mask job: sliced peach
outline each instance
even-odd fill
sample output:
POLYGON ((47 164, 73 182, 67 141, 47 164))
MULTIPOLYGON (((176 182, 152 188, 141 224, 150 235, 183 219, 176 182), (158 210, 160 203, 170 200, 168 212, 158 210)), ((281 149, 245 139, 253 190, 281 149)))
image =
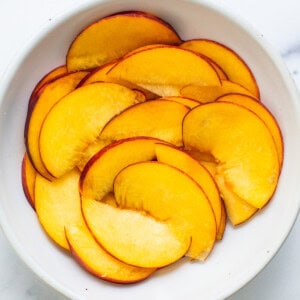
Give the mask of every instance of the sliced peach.
MULTIPOLYGON (((188 234, 191 239, 191 243, 187 254, 190 258, 202 260, 206 259, 214 246, 216 234, 216 226, 214 214, 208 199, 199 185, 190 177, 185 173, 180 170, 169 165, 154 161, 132 164, 122 170, 116 177, 114 183, 114 192, 117 204, 120 208, 131 209, 145 212, 159 221, 170 225, 174 232, 178 234, 188 234)), ((118 258, 123 254, 118 253, 118 258)))
POLYGON ((33 208, 35 207, 34 194, 34 189, 36 176, 37 172, 36 171, 32 165, 27 153, 24 153, 23 159, 22 162, 22 185, 25 196, 29 203, 32 207, 33 208))
POLYGON ((226 80, 222 80, 222 85, 219 87, 208 86, 188 85, 184 87, 180 90, 180 94, 183 96, 191 98, 196 100, 202 103, 205 103, 214 101, 219 97, 226 94, 231 93, 238 93, 251 96, 252 97, 254 97, 253 94, 239 84, 226 80))
POLYGON ((227 215, 225 207, 223 200, 221 200, 221 219, 219 227, 217 232, 216 239, 218 240, 222 240, 226 227, 227 217, 227 215))
POLYGON ((118 283, 134 283, 145 279, 151 275, 156 269, 133 267, 118 260, 105 251, 96 241, 86 226, 84 220, 82 220, 76 224, 67 225, 65 231, 70 250, 77 262, 86 270, 92 274, 106 281, 118 283))
POLYGON ((241 224, 250 219, 258 210, 258 209, 249 204, 241 198, 235 194, 225 182, 223 178, 221 176, 217 176, 216 179, 220 192, 222 196, 225 200, 226 212, 231 223, 236 226, 237 225, 241 224))
POLYGON ((36 85, 34 88, 30 97, 29 104, 30 106, 30 102, 34 99, 36 94, 41 87, 45 84, 48 83, 56 78, 66 74, 68 73, 66 65, 62 65, 62 66, 57 67, 52 70, 49 72, 44 76, 42 78, 36 85))
POLYGON ((75 38, 70 47, 67 54, 67 66, 69 71, 89 69, 99 66, 121 57, 130 51, 142 46, 153 44, 178 44, 182 41, 171 26, 161 19, 155 16, 138 12, 125 12, 102 18, 87 27, 75 38))
POLYGON ((80 81, 88 72, 75 72, 62 76, 51 82, 43 86, 43 87, 36 95, 34 100, 32 100, 27 116, 25 127, 25 142, 28 154, 36 170, 43 176, 47 178, 51 178, 51 176, 45 168, 40 156, 39 142, 39 138, 41 127, 46 116, 53 106, 62 98, 68 94, 75 89, 77 85, 80 81))
POLYGON ((256 99, 252 98, 252 97, 240 94, 229 94, 218 98, 217 101, 229 102, 238 104, 247 108, 255 113, 264 121, 266 125, 269 129, 274 139, 276 146, 278 154, 279 160, 279 165, 282 166, 283 156, 283 141, 280 129, 278 124, 276 120, 272 114, 261 102, 257 102, 256 99))
POLYGON ((82 172, 80 180, 80 189, 82 197, 100 200, 109 193, 113 191, 113 184, 115 176, 125 167, 130 164, 138 162, 151 160, 155 158, 155 143, 160 142, 162 140, 144 137, 136 137, 119 141, 109 145, 93 156, 91 160, 87 164, 82 172))
MULTIPOLYGON (((217 73, 208 60, 199 55, 194 52, 174 46, 160 46, 142 50, 131 55, 126 56, 122 59, 108 72, 108 76, 115 80, 125 80, 147 89, 156 94, 160 94, 167 88, 172 90, 167 93, 174 93, 184 86, 191 84, 205 85, 220 86, 220 79, 217 73)), ((171 94, 166 95, 165 91, 163 96, 175 96, 171 94)))
POLYGON ((274 192, 277 185, 279 174, 279 167, 277 150, 272 136, 265 124, 256 114, 242 106, 236 104, 224 102, 215 102, 199 106, 191 110, 186 116, 183 122, 183 138, 184 144, 187 149, 195 148, 200 152, 208 153, 214 157, 217 164, 217 176, 223 177, 225 182, 235 194, 251 205, 257 208, 262 208, 270 199, 274 192))
POLYGON ((108 252, 118 259, 131 265, 147 268, 156 268, 168 265, 178 260, 183 257, 190 245, 190 236, 181 231, 176 231, 166 222, 154 218, 144 212, 130 209, 123 209, 105 204, 85 197, 82 201, 82 209, 85 220, 89 228, 96 239, 108 252))
POLYGON ((136 103, 136 93, 129 89, 120 85, 112 83, 96 83, 78 88, 59 101, 51 110, 44 121, 40 134, 40 150, 41 158, 48 172, 55 177, 59 177, 75 167, 80 161, 83 155, 83 150, 90 144, 96 141, 98 136, 105 125, 111 118, 126 108, 136 103))
POLYGON ((77 224, 81 217, 80 200, 78 185, 80 173, 75 169, 61 178, 50 181, 39 175, 37 175, 35 185, 35 207, 38 218, 42 226, 45 231, 53 241, 65 249, 69 249, 69 247, 65 235, 65 226, 72 224, 77 224))
POLYGON ((208 57, 216 63, 218 64, 228 77, 229 80, 241 85, 247 89, 257 98, 259 98, 259 90, 254 76, 248 65, 245 62, 235 51, 226 46, 222 44, 212 40, 202 39, 197 39, 191 40, 182 43, 180 47, 191 50, 204 55, 208 57))
POLYGON ((219 194, 219 191, 213 178, 207 170, 206 168, 201 165, 201 164, 186 153, 172 146, 165 144, 157 144, 155 147, 156 156, 158 161, 172 166, 177 168, 181 170, 187 174, 192 178, 199 184, 203 190, 211 204, 215 217, 217 229, 218 230, 220 225, 221 219, 221 202, 219 194))
POLYGON ((182 104, 166 100, 155 100, 137 104, 125 110, 110 121, 106 125, 102 131, 99 139, 112 141, 137 136, 147 136, 161 139, 179 146, 182 145, 182 121, 184 117, 189 110, 187 107, 182 104))

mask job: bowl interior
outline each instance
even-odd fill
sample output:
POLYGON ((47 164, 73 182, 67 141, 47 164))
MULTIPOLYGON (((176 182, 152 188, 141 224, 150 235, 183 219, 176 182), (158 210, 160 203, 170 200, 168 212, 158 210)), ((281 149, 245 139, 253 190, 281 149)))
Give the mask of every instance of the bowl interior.
POLYGON ((114 1, 101 1, 76 9, 66 17, 62 17, 38 34, 14 61, 2 84, 2 98, 0 114, 0 162, 1 182, 0 215, 3 228, 17 252, 31 268, 47 282, 71 298, 106 299, 175 299, 198 299, 200 295, 205 299, 226 297, 238 289, 252 278, 266 265, 282 244, 295 220, 299 207, 299 200, 297 186, 300 179, 300 169, 296 163, 300 151, 299 132, 299 107, 294 86, 280 60, 272 53, 259 36, 227 14, 207 4, 173 0, 155 1, 118 0, 114 1), (276 117, 281 127, 285 145, 285 158, 281 176, 277 190, 271 203, 249 223, 234 229, 229 225, 226 230, 223 241, 217 244, 212 254, 205 263, 178 263, 160 271, 148 280, 138 284, 123 286, 106 283, 91 276, 80 268, 69 255, 54 245, 45 235, 38 222, 34 212, 25 199, 21 184, 21 160, 25 150, 23 132, 28 100, 32 89, 41 76, 51 69, 64 63, 66 51, 74 36, 86 25, 106 15, 125 10, 142 10, 151 12, 171 23, 183 39, 202 37, 213 39, 223 43, 237 51, 244 59, 254 72, 261 92, 262 100, 276 117))

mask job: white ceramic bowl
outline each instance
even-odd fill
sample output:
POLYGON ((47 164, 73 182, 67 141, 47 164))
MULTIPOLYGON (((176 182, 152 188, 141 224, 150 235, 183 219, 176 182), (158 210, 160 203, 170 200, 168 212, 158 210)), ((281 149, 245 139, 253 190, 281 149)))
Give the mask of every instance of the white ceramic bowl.
POLYGON ((1 224, 12 245, 25 262, 46 282, 70 298, 79 299, 133 300, 138 299, 219 299, 227 297, 252 279, 271 259, 285 240, 296 218, 299 208, 299 195, 300 169, 297 163, 300 151, 300 113, 298 96, 289 75, 279 57, 270 50, 259 34, 252 31, 249 27, 232 15, 204 2, 190 2, 179 0, 150 1, 128 0, 96 1, 63 16, 46 28, 22 50, 1 82, 0 135, 1 146, 0 151, 0 214, 1 224), (123 10, 140 10, 149 11, 161 17, 173 25, 183 39, 206 37, 224 43, 238 52, 251 67, 257 79, 263 101, 276 117, 282 130, 285 148, 285 159, 278 187, 271 203, 250 222, 236 229, 228 225, 223 241, 217 244, 212 254, 205 263, 179 263, 157 272, 153 277, 141 283, 132 285, 117 285, 104 282, 90 275, 79 267, 70 256, 52 244, 41 229, 34 212, 25 199, 21 184, 21 161, 24 151, 23 131, 28 98, 32 89, 41 76, 54 67, 64 63, 65 55, 69 45, 76 34, 87 24, 102 17, 123 10))

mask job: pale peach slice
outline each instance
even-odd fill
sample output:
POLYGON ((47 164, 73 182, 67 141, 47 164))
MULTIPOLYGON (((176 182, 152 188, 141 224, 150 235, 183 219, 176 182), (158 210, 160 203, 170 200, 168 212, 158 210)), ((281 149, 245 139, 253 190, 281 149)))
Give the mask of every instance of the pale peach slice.
POLYGON ((112 83, 94 83, 89 85, 78 88, 59 101, 51 110, 44 121, 40 134, 40 150, 41 158, 48 172, 55 177, 59 177, 71 170, 79 163, 83 155, 83 151, 92 143, 96 141, 102 129, 109 120, 126 108, 136 103, 136 93, 129 89, 120 85, 112 83))
POLYGON ((155 147, 156 156, 158 161, 172 166, 181 170, 187 174, 198 183, 198 185, 202 188, 208 199, 212 207, 215 216, 217 231, 220 225, 221 219, 221 202, 218 189, 216 184, 213 178, 210 174, 205 167, 204 167, 197 161, 186 153, 172 146, 165 144, 157 144, 155 147))
POLYGON ((215 217, 209 201, 202 189, 190 176, 180 170, 169 165, 154 161, 148 161, 130 165, 122 170, 116 177, 114 183, 114 192, 117 204, 121 208, 143 211, 159 221, 170 225, 174 232, 178 234, 188 234, 191 243, 188 251, 186 255, 193 259, 205 260, 213 248, 215 242, 216 232, 216 226, 215 217))
POLYGON ((204 104, 193 109, 187 114, 183 122, 183 138, 184 144, 187 149, 195 148, 200 152, 208 153, 214 157, 217 163, 217 176, 223 177, 225 182, 235 194, 251 205, 257 208, 262 208, 271 198, 276 188, 279 175, 279 167, 277 150, 272 136, 265 124, 256 114, 242 106, 236 104, 224 102, 212 102, 214 103, 204 104))
POLYGON ((131 283, 138 282, 147 278, 156 270, 154 269, 133 267, 118 260, 112 256, 99 245, 94 238, 85 224, 84 220, 82 220, 76 224, 66 226, 65 230, 66 236, 72 255, 83 268, 100 279, 111 282, 120 283, 131 283))
POLYGON ((193 108, 201 104, 199 101, 190 98, 179 96, 171 96, 167 97, 161 98, 161 100, 168 100, 177 102, 186 106, 190 108, 193 108))
POLYGON ((155 16, 139 12, 125 12, 102 18, 88 26, 75 38, 70 47, 67 54, 67 66, 69 71, 71 71, 94 68, 121 57, 130 51, 142 46, 153 44, 179 44, 181 40, 173 28, 163 20, 155 16))
POLYGON ((60 76, 65 75, 68 73, 66 65, 62 65, 55 68, 42 77, 41 79, 36 85, 33 90, 29 100, 29 104, 30 106, 30 102, 34 99, 36 94, 42 86, 60 76))
POLYGON ((155 143, 162 142, 161 140, 144 137, 134 137, 134 138, 122 140, 111 144, 106 147, 92 157, 83 170, 80 179, 80 189, 82 197, 94 199, 98 200, 102 200, 104 196, 113 191, 113 184, 115 176, 125 167, 130 164, 138 162, 151 160, 155 158, 155 143))
POLYGON ((43 176, 47 178, 51 178, 51 176, 45 168, 40 156, 39 141, 39 137, 41 128, 44 120, 46 116, 53 106, 62 98, 68 94, 75 89, 77 85, 80 81, 88 72, 75 72, 60 77, 55 80, 50 82, 43 86, 35 96, 35 99, 31 102, 29 110, 27 116, 25 127, 25 142, 28 154, 36 170, 43 176))
POLYGON ((161 139, 179 146, 182 145, 182 121, 184 117, 189 110, 190 109, 182 104, 166 100, 156 100, 152 101, 148 101, 134 105, 125 110, 114 118, 109 121, 103 129, 99 139, 112 141, 137 136, 147 136, 161 139))
MULTIPOLYGON (((196 100, 202 103, 212 102, 216 100, 219 96, 225 95, 229 93, 238 93, 251 96, 252 97, 254 97, 253 94, 246 89, 242 86, 236 83, 226 80, 221 80, 222 83, 220 87, 208 86, 188 85, 184 87, 180 90, 180 94, 183 96, 191 98, 196 100)), ((257 97, 255 99, 258 101, 257 97)))
POLYGON ((238 104, 247 108, 255 113, 264 121, 266 125, 269 129, 274 139, 277 149, 280 168, 283 161, 283 148, 284 150, 282 135, 278 124, 276 120, 272 114, 261 102, 257 102, 254 98, 244 95, 240 94, 229 94, 218 98, 217 101, 229 102, 238 104))
POLYGON ((36 171, 32 165, 30 160, 26 152, 25 152, 23 157, 22 164, 22 185, 25 196, 29 203, 32 207, 33 208, 35 207, 34 194, 34 189, 36 176, 37 172, 36 171))
POLYGON ((226 211, 228 217, 231 223, 235 226, 243 223, 250 219, 258 210, 258 209, 249 204, 233 192, 232 191, 229 186, 228 187, 221 176, 216 176, 216 180, 221 194, 224 199, 226 199, 224 203, 225 203, 226 211))
POLYGON ((102 247, 115 257, 120 260, 131 265, 146 268, 159 268, 170 264, 178 260, 184 256, 190 245, 190 236, 181 231, 176 231, 166 222, 158 220, 141 211, 129 209, 123 209, 105 204, 85 197, 82 201, 82 209, 85 220, 90 230, 102 247))
POLYGON ((76 170, 73 170, 61 178, 50 181, 39 175, 37 175, 35 185, 35 206, 37 215, 40 223, 45 231, 53 241, 65 249, 69 249, 69 247, 65 235, 65 226, 72 224, 77 224, 81 217, 80 198, 78 186, 80 173, 76 170))
MULTIPOLYGON (((123 80, 128 81, 145 88, 156 94, 162 94, 165 85, 170 91, 167 93, 174 93, 184 86, 191 84, 218 86, 221 84, 219 76, 208 60, 199 55, 194 52, 174 46, 159 46, 148 49, 142 50, 131 55, 126 56, 122 59, 108 72, 108 76, 115 80, 123 80)), ((174 94, 163 95, 166 96, 174 96, 174 94)))
POLYGON ((259 98, 259 89, 257 85, 256 80, 252 72, 249 67, 243 59, 232 49, 222 44, 212 40, 202 39, 197 39, 191 40, 182 43, 180 47, 191 50, 204 55, 208 57, 212 60, 218 64, 228 77, 229 80, 237 83, 241 85, 247 89, 257 98, 259 98))

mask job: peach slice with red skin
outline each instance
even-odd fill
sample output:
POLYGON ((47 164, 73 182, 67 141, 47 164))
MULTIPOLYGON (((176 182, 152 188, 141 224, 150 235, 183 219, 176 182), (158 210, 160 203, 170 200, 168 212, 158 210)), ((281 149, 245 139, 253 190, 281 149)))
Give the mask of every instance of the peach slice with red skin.
POLYGON ((252 111, 256 114, 263 120, 270 131, 274 139, 276 146, 278 154, 279 164, 281 168, 283 160, 283 147, 284 149, 282 135, 278 124, 276 120, 272 114, 261 102, 257 102, 256 99, 246 95, 233 93, 220 97, 215 101, 220 101, 234 103, 245 107, 252 111))
POLYGON ((213 178, 207 170, 206 168, 201 165, 201 164, 186 153, 172 146, 165 144, 157 144, 155 147, 156 156, 158 161, 169 165, 179 169, 187 174, 202 188, 208 199, 210 203, 215 216, 217 231, 220 225, 221 219, 221 202, 218 189, 216 184, 213 178))
POLYGON ((36 171, 32 165, 27 153, 24 153, 23 159, 22 162, 22 185, 25 196, 29 203, 32 206, 33 210, 35 206, 34 195, 34 189, 36 176, 37 172, 36 171))
POLYGON ((262 208, 271 198, 276 188, 279 175, 279 167, 277 150, 272 136, 265 124, 256 114, 242 106, 236 104, 224 102, 214 102, 196 107, 187 114, 183 122, 183 138, 184 144, 187 149, 195 148, 200 152, 208 153, 214 157, 217 163, 217 171, 215 178, 220 175, 232 191, 249 204, 257 208, 262 208))
POLYGON ((78 170, 75 169, 60 178, 50 181, 39 175, 37 175, 35 185, 35 206, 37 215, 40 223, 45 231, 54 242, 63 248, 68 250, 69 248, 65 235, 65 226, 68 226, 72 224, 77 224, 82 217, 81 215, 80 202, 80 196, 78 186, 80 174, 78 170))
MULTIPOLYGON (((155 161, 150 161, 132 164, 122 170, 116 177, 114 183, 114 194, 119 208, 131 209, 145 212, 156 219, 170 225, 174 232, 178 234, 187 234, 190 238, 190 246, 186 255, 193 259, 205 260, 214 246, 216 234, 216 226, 214 214, 209 201, 202 189, 190 176, 178 169, 166 164, 155 161)), ((129 254, 123 254, 118 252, 118 257, 129 254)))
POLYGON ((41 129, 39 141, 41 158, 48 172, 55 177, 59 177, 71 170, 78 164, 83 156, 84 150, 92 143, 96 141, 101 131, 108 121, 117 114, 126 108, 136 103, 137 96, 135 92, 123 86, 112 83, 95 83, 78 88, 59 101, 51 110, 48 114, 41 129))
POLYGON ((191 50, 206 56, 218 64, 228 77, 229 80, 237 83, 241 85, 250 91, 256 98, 260 98, 259 89, 254 76, 250 68, 240 56, 232 49, 218 42, 212 40, 204 39, 195 39, 184 42, 179 46, 183 48, 191 50))
POLYGON ((131 12, 120 13, 105 17, 96 22, 88 26, 75 38, 70 47, 67 54, 67 66, 69 71, 73 71, 87 69, 91 69, 124 56, 127 53, 139 47, 152 44, 167 44, 176 45, 182 42, 178 35, 170 25, 161 19, 153 15, 133 11, 131 12))
POLYGON ((164 96, 172 96, 175 94, 170 94, 166 95, 166 93, 175 93, 184 86, 191 84, 219 86, 221 84, 219 76, 208 60, 194 52, 174 46, 158 46, 147 49, 138 51, 119 60, 117 64, 108 72, 108 76, 114 80, 125 80, 147 89, 153 93, 161 95, 164 90, 164 96), (165 92, 166 89, 172 90, 168 92, 165 92))
POLYGON ((96 239, 107 252, 121 261, 131 265, 146 268, 159 268, 170 264, 178 260, 183 257, 190 245, 190 239, 189 235, 181 231, 176 231, 166 222, 158 220, 150 215, 138 210, 121 208, 105 204, 101 202, 86 198, 82 198, 82 209, 85 220, 90 230, 96 239))
POLYGON ((128 165, 138 162, 152 160, 155 158, 155 143, 161 143, 161 140, 147 137, 134 137, 115 142, 107 146, 92 157, 86 165, 81 174, 80 181, 80 192, 82 197, 99 200, 99 201, 109 193, 113 192, 113 184, 115 176, 124 168, 128 165))
POLYGON ((40 155, 39 142, 40 131, 44 120, 51 109, 59 100, 74 90, 80 81, 88 72, 76 72, 61 76, 45 84, 36 94, 30 103, 25 125, 25 133, 24 131, 26 149, 34 168, 43 176, 49 179, 53 178, 46 169, 43 163, 40 155))
POLYGON ((138 136, 147 136, 164 140, 179 146, 182 145, 182 121, 184 117, 189 110, 189 108, 182 104, 175 102, 161 99, 161 100, 148 101, 134 105, 125 110, 115 117, 113 118, 106 124, 101 133, 99 139, 112 141, 138 136))
POLYGON ((80 265, 86 270, 97 277, 103 280, 116 283, 121 283, 126 284, 138 282, 147 278, 155 271, 155 269, 135 267, 124 263, 107 253, 96 241, 87 227, 83 219, 76 224, 68 225, 66 226, 65 231, 70 250, 73 256, 80 265))

